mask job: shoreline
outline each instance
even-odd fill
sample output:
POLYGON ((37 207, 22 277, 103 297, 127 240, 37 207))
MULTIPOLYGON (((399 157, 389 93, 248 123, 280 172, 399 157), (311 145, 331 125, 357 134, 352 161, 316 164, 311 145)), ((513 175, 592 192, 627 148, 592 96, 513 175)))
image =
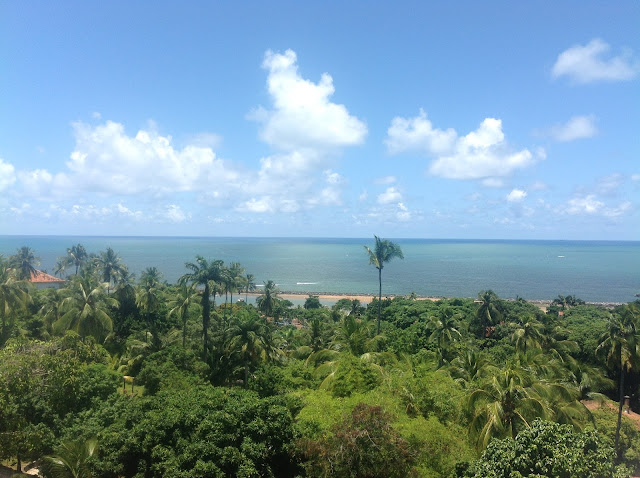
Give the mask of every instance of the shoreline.
MULTIPOLYGON (((320 301, 337 301, 342 299, 359 300, 364 306, 370 303, 379 296, 376 294, 350 293, 328 292, 313 292, 291 291, 280 291, 277 296, 284 299, 305 299, 309 296, 317 296, 320 301)), ((621 302, 603 301, 599 302, 591 301, 585 301, 585 305, 593 305, 608 308, 613 308, 617 306, 626 304, 628 302, 621 302)), ((523 299, 527 302, 535 305, 544 310, 550 306, 554 299, 523 299)), ((458 297, 444 297, 416 296, 416 300, 427 300, 435 302, 437 301, 458 298, 458 297)), ((399 297, 408 298, 408 295, 383 294, 383 298, 393 299, 399 297)), ((253 292, 247 295, 255 298, 262 294, 253 292)), ((501 300, 510 301, 515 301, 515 298, 504 298, 501 300)), ((462 299, 476 299, 473 297, 460 297, 462 299)))

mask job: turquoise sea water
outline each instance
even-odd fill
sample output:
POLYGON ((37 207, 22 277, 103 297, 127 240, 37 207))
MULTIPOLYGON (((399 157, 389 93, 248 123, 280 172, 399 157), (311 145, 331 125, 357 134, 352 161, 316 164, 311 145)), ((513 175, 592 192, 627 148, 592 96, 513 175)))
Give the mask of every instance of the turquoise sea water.
MULTIPOLYGON (((424 296, 475 297, 480 290, 492 289, 502 298, 552 299, 559 295, 574 295, 588 301, 603 302, 627 302, 635 300, 634 294, 640 293, 640 242, 589 241, 437 240, 393 239, 402 247, 405 260, 396 259, 385 265, 383 272, 383 294, 408 294, 413 291, 424 296)), ((151 266, 157 267, 169 282, 175 282, 186 270, 183 263, 195 260, 197 253, 209 259, 221 259, 227 263, 238 261, 256 278, 258 284, 272 278, 282 290, 302 292, 359 293, 377 292, 377 270, 368 263, 364 245, 373 246, 373 239, 226 238, 30 236, 0 236, 0 254, 8 256, 24 245, 31 247, 41 259, 41 269, 51 272, 58 257, 63 256, 68 247, 81 242, 89 252, 98 252, 112 246, 132 272, 137 273, 151 266)))

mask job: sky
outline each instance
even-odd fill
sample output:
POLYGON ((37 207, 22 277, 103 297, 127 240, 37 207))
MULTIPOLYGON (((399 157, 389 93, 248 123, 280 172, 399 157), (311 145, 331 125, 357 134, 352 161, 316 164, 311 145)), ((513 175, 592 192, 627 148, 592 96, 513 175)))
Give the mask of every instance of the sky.
POLYGON ((499 239, 640 240, 640 1, 542 1, 252 1, 238 2, 110 1, 0 1, 0 235, 120 235, 294 237, 361 237, 499 239))

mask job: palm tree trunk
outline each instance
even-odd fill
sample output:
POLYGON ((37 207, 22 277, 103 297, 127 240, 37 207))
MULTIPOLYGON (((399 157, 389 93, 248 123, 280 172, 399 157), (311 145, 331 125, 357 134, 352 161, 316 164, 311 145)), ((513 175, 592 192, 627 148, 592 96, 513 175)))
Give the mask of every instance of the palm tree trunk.
POLYGON ((183 348, 185 348, 186 340, 186 317, 184 321, 183 319, 183 337, 182 344, 183 348))
POLYGON ((621 419, 624 401, 624 366, 621 370, 619 384, 619 407, 617 425, 616 429, 615 442, 615 447, 618 454, 620 456, 620 451, 618 447, 620 435, 621 419))
POLYGON ((208 344, 208 330, 210 319, 210 290, 207 282, 204 289, 202 301, 203 313, 203 343, 204 347, 203 354, 203 360, 206 364, 207 360, 208 344))
POLYGON ((249 367, 249 360, 245 361, 244 372, 244 388, 247 389, 248 387, 249 367))
POLYGON ((382 288, 381 281, 381 273, 382 267, 381 267, 377 270, 379 270, 379 295, 378 308, 377 329, 377 335, 381 334, 380 333, 381 319, 381 286, 382 288))

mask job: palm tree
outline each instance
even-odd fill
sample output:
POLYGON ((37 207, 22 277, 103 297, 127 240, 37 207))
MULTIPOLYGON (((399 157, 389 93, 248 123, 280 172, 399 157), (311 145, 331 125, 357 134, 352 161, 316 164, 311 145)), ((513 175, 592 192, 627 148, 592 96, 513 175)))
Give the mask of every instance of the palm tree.
POLYGON ((97 439, 90 439, 84 442, 73 442, 71 441, 63 442, 55 455, 45 457, 45 466, 47 470, 47 475, 56 478, 91 478, 92 474, 88 462, 91 457, 96 454, 97 448, 97 439))
POLYGON ((230 338, 226 346, 227 350, 231 356, 238 356, 243 365, 244 371, 243 385, 246 389, 248 385, 249 371, 250 365, 262 360, 271 360, 277 355, 277 349, 273 344, 270 330, 267 324, 253 316, 247 312, 243 311, 236 316, 232 317, 230 325, 225 334, 230 338))
POLYGON ((381 308, 382 282, 382 271, 384 264, 396 257, 403 259, 404 257, 402 251, 398 245, 390 241, 381 239, 374 235, 375 241, 375 245, 373 250, 366 246, 364 246, 369 256, 369 263, 378 269, 379 281, 378 313, 377 322, 377 334, 380 334, 381 308))
POLYGON ((442 366, 446 360, 448 351, 452 344, 456 342, 463 337, 456 327, 461 314, 455 314, 450 308, 445 307, 441 312, 439 317, 431 317, 429 323, 429 327, 432 331, 428 340, 435 342, 438 346, 440 350, 440 361, 439 366, 442 366))
POLYGON ((27 304, 31 302, 31 297, 28 292, 29 288, 28 283, 17 279, 17 271, 11 268, 8 261, 0 254, 0 345, 2 345, 9 337, 13 328, 16 314, 18 311, 27 309, 27 304))
POLYGON ((483 338, 486 338, 489 334, 489 327, 498 323, 502 318, 502 313, 499 307, 499 298, 492 290, 489 290, 478 293, 478 297, 479 306, 476 312, 476 317, 479 321, 483 338))
POLYGON ((194 305, 198 303, 199 294, 195 286, 195 285, 188 286, 187 284, 181 284, 175 297, 167 304, 171 308, 168 315, 177 314, 183 325, 183 339, 182 344, 185 348, 186 340, 186 327, 188 319, 188 313, 190 308, 194 305))
POLYGON ((473 413, 471 428, 472 434, 477 437, 477 444, 480 449, 484 449, 492 438, 514 438, 521 429, 528 427, 530 422, 537 417, 545 417, 547 410, 545 402, 532 387, 534 379, 527 371, 519 367, 513 367, 509 366, 495 373, 469 396, 469 405, 473 413))
POLYGON ((82 244, 78 244, 66 249, 67 256, 60 258, 56 266, 56 273, 62 273, 68 266, 75 266, 75 275, 77 275, 80 269, 85 263, 88 260, 89 256, 86 250, 82 244))
POLYGON ((607 365, 614 370, 619 370, 619 408, 615 439, 615 445, 618 450, 624 395, 624 382, 625 374, 630 372, 637 367, 640 360, 640 330, 638 326, 638 319, 640 315, 637 307, 633 304, 629 304, 619 313, 613 314, 610 318, 607 331, 602 337, 600 343, 596 349, 596 353, 606 353, 607 365))
POLYGON ((103 284, 96 283, 92 278, 76 276, 67 288, 60 291, 63 298, 60 307, 62 315, 54 325, 54 331, 61 332, 67 330, 75 330, 82 338, 92 334, 97 340, 102 340, 112 329, 112 322, 109 309, 119 306, 117 300, 108 296, 104 289, 103 284))
POLYGON ((265 284, 264 282, 263 294, 256 299, 256 303, 259 311, 261 311, 267 318, 274 315, 273 313, 277 306, 278 300, 279 300, 277 296, 278 292, 276 285, 272 280, 268 280, 265 284))
POLYGON ((499 369, 478 351, 472 348, 466 348, 462 354, 454 358, 449 364, 446 369, 456 382, 465 388, 470 388, 474 383, 484 379, 488 376, 492 375, 499 369))
POLYGON ((145 317, 147 323, 150 327, 153 341, 157 342, 158 338, 157 315, 162 303, 160 284, 161 273, 154 267, 150 267, 145 270, 141 276, 140 283, 136 292, 136 305, 145 317))
POLYGON ((511 340, 515 347, 517 352, 526 354, 528 348, 541 348, 543 344, 547 342, 544 332, 544 326, 533 317, 529 316, 524 319, 521 324, 516 324, 517 327, 511 335, 511 340))
POLYGON ((24 246, 17 250, 17 253, 9 258, 9 265, 17 271, 17 276, 19 280, 30 280, 32 275, 36 272, 35 266, 39 265, 40 261, 39 257, 36 257, 34 251, 30 247, 24 246))
POLYGON ((230 285, 231 303, 233 307, 233 293, 235 289, 240 292, 243 284, 244 274, 244 267, 242 267, 240 263, 236 262, 231 263, 229 269, 230 285))
POLYGON ((96 264, 100 272, 102 280, 107 284, 107 292, 109 295, 111 285, 116 284, 125 272, 127 267, 123 264, 122 264, 120 256, 110 247, 106 251, 100 252, 100 254, 96 259, 96 264))
POLYGON ((203 336, 203 361, 206 362, 208 350, 208 331, 210 323, 210 318, 211 304, 210 300, 211 290, 211 281, 217 281, 221 280, 221 272, 224 266, 223 261, 217 260, 210 262, 198 255, 195 262, 189 262, 185 263, 185 267, 191 271, 180 278, 178 283, 183 284, 189 283, 205 286, 201 296, 202 314, 203 336))
POLYGON ((248 293, 255 290, 256 289, 255 278, 253 274, 247 274, 245 277, 244 286, 245 284, 245 303, 249 302, 248 301, 248 293))

